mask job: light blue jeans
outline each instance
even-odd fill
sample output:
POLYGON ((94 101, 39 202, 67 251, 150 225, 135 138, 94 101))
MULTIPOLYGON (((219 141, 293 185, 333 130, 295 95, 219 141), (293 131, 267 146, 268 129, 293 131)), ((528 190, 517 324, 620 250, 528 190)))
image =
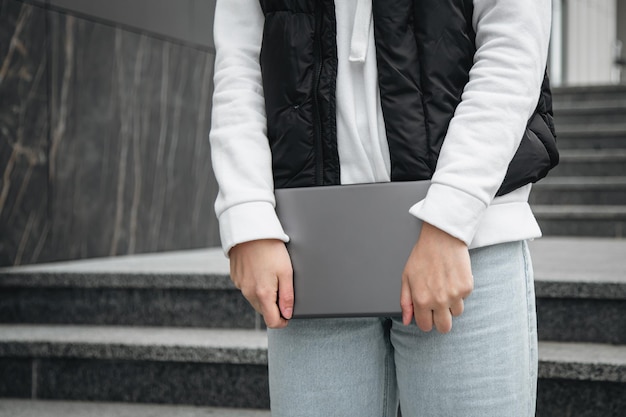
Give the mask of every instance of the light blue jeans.
POLYGON ((359 417, 396 416, 399 402, 403 417, 491 417, 532 417, 535 412, 537 369, 537 336, 532 267, 526 242, 514 242, 470 250, 475 290, 465 302, 465 313, 453 320, 453 330, 444 336, 435 331, 427 333, 420 331, 414 323, 405 327, 399 318, 293 319, 285 329, 269 331, 269 371, 272 417, 324 416, 359 417))

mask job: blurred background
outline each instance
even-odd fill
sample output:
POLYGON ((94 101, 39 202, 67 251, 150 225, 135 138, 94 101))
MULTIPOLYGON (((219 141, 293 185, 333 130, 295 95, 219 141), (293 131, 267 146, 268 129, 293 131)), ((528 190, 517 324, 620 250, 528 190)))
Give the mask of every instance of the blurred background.
MULTIPOLYGON (((35 1, 0 0, 0 266, 21 265, 41 262, 216 246, 220 242, 213 209, 216 187, 211 168, 208 135, 210 124, 213 60, 212 24, 215 0, 57 0, 35 1)), ((553 0, 554 19, 549 71, 555 91, 555 105, 575 112, 570 119, 582 121, 572 106, 584 96, 563 94, 559 102, 559 92, 595 92, 594 102, 607 102, 606 87, 626 84, 626 0, 553 0), (588 89, 594 86, 605 86, 603 90, 588 89)), ((547 223, 546 216, 555 219, 554 208, 539 207, 537 213, 547 234, 571 234, 547 223)), ((545 206, 543 199, 540 195, 535 203, 545 206)))

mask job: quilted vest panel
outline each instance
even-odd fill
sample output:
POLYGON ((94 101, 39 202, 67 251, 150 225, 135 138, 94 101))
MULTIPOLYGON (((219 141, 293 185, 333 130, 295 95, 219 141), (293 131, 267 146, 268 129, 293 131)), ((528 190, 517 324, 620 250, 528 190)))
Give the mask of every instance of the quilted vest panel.
MULTIPOLYGON (((475 35, 472 25, 473 2, 469 0, 372 0, 381 100, 391 158, 391 180, 398 181, 428 179, 432 176, 447 129, 468 79, 475 51, 475 35)), ((272 152, 275 188, 340 184, 340 172, 336 133, 335 84, 337 72, 336 21, 333 0, 259 0, 266 18, 260 57, 268 123, 268 136, 272 152)), ((546 75, 535 113, 529 122, 521 144, 509 168, 498 195, 502 195, 545 176, 558 162, 548 79, 546 75)))

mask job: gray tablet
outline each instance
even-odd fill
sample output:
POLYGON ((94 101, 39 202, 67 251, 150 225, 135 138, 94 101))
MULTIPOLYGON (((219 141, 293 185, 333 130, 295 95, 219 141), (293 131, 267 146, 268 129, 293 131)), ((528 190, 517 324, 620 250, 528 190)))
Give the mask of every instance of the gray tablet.
POLYGON ((401 275, 411 250, 418 238, 421 226, 420 221, 407 212, 411 206, 425 197, 430 181, 417 181, 282 189, 276 190, 277 210, 280 221, 291 240, 287 245, 294 269, 294 288, 295 294, 294 317, 327 317, 396 315, 401 313, 400 303, 401 275))

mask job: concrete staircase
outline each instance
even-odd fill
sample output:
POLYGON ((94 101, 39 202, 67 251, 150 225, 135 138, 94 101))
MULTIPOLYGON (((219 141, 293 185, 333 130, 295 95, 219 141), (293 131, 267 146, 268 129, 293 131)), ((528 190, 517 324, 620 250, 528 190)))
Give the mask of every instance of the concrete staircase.
POLYGON ((626 86, 609 86, 605 87, 571 87, 554 89, 554 110, 561 161, 558 167, 534 187, 531 197, 534 211, 545 235, 626 237, 626 86))
POLYGON ((0 397, 11 398, 0 401, 0 417, 20 415, 30 409, 28 416, 77 416, 87 412, 92 416, 144 415, 154 417, 178 415, 187 416, 268 417, 267 341, 257 316, 230 282, 227 263, 219 249, 73 262, 0 270, 0 397), (185 405, 179 409, 154 404, 185 405))
MULTIPOLYGON (((182 252, 0 269, 0 398, 0 416, 77 416, 88 411, 91 416, 126 415, 174 416, 172 405, 181 405, 175 415, 256 416, 268 416, 267 343, 260 321, 228 280, 228 265, 218 249, 182 252)), ((538 416, 626 416, 626 240, 547 238, 531 243, 536 273, 540 346, 538 416)))

